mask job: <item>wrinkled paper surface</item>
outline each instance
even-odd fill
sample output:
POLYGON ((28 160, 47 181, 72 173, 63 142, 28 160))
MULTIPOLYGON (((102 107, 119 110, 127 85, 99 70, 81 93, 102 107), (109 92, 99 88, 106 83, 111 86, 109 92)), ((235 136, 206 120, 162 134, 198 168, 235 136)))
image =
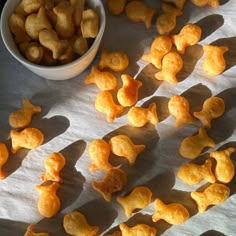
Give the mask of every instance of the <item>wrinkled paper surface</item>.
MULTIPOLYGON (((151 65, 141 60, 143 53, 148 52, 152 41, 157 35, 155 23, 148 31, 143 23, 131 23, 124 14, 118 17, 112 16, 107 12, 107 25, 100 49, 92 65, 97 65, 101 52, 101 47, 110 50, 121 50, 126 52, 130 61, 128 69, 124 72, 143 82, 143 86, 139 89, 139 100, 137 105, 147 107, 152 101, 157 104, 160 122, 157 126, 149 125, 142 128, 134 128, 127 123, 127 110, 112 123, 107 123, 105 116, 95 110, 94 103, 96 95, 99 91, 94 85, 86 86, 83 81, 84 77, 90 72, 91 66, 82 74, 73 79, 62 81, 51 81, 43 79, 34 74, 14 59, 7 50, 0 38, 0 141, 6 143, 10 148, 10 142, 8 118, 9 114, 21 106, 22 97, 28 97, 33 103, 42 107, 42 112, 34 116, 30 127, 40 128, 45 135, 45 141, 43 145, 33 150, 22 149, 10 157, 3 170, 8 177, 0 182, 0 235, 9 236, 19 236, 24 234, 28 224, 36 224, 36 232, 47 232, 51 235, 58 236, 66 235, 63 226, 63 215, 74 210, 78 210, 85 214, 89 223, 100 227, 99 235, 117 230, 119 223, 124 222, 131 226, 138 223, 145 223, 156 227, 158 235, 235 235, 236 229, 236 190, 235 177, 228 185, 231 191, 230 197, 221 205, 211 207, 203 214, 198 214, 196 206, 190 196, 190 192, 207 186, 205 182, 189 187, 176 177, 176 172, 181 165, 190 161, 180 156, 178 151, 181 141, 186 137, 195 134, 201 126, 200 122, 178 128, 174 127, 175 118, 168 115, 167 103, 170 97, 177 94, 185 96, 190 103, 191 111, 199 111, 205 99, 211 96, 219 96, 225 100, 226 110, 222 117, 214 121, 211 128, 207 131, 217 144, 214 148, 205 149, 198 159, 199 163, 209 156, 209 152, 229 146, 236 146, 236 86, 236 4, 234 0, 225 0, 217 10, 209 7, 197 8, 188 1, 185 6, 183 15, 177 18, 177 25, 174 33, 178 33, 186 23, 197 23, 202 29, 202 39, 199 44, 188 48, 183 56, 184 64, 183 70, 178 74, 179 83, 174 86, 168 83, 155 80, 154 75, 157 70, 151 65), (108 203, 90 186, 92 181, 102 179, 105 173, 99 171, 91 174, 88 170, 90 163, 88 152, 88 145, 93 139, 103 138, 108 141, 115 134, 127 134, 137 144, 146 144, 146 150, 140 154, 134 166, 129 166, 125 159, 111 155, 110 160, 114 166, 119 166, 127 172, 128 183, 122 192, 114 195, 112 202, 108 203), (127 219, 121 206, 117 203, 116 198, 119 194, 124 195, 140 184, 149 187, 153 193, 153 200, 158 197, 166 203, 177 202, 183 204, 190 212, 190 219, 181 225, 173 226, 163 221, 152 223, 151 216, 154 211, 153 203, 144 209, 133 214, 131 218, 127 219), (66 165, 61 173, 63 182, 58 192, 61 202, 61 211, 54 217, 50 219, 43 218, 38 212, 37 207, 38 195, 34 186, 41 184, 39 177, 44 171, 44 161, 51 152, 60 152, 66 157, 66 165), (224 73, 214 78, 207 76, 202 69, 203 57, 202 44, 212 44, 228 46, 229 50, 225 55, 227 67, 224 73)), ((145 1, 150 6, 156 7, 160 10, 160 1, 145 1)), ((115 73, 121 86, 120 73, 115 73)), ((236 165, 236 154, 232 154, 232 159, 236 165)))

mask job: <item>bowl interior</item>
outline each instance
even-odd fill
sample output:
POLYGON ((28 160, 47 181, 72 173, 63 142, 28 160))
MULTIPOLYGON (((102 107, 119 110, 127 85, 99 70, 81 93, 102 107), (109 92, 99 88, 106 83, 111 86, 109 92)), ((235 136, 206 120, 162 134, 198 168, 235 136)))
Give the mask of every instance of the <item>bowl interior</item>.
POLYGON ((7 1, 3 9, 1 19, 1 33, 3 41, 6 47, 11 54, 19 61, 28 67, 32 67, 45 69, 50 70, 60 70, 62 69, 78 63, 78 61, 80 61, 87 57, 88 54, 93 50, 96 45, 96 44, 100 43, 102 37, 105 29, 106 18, 105 17, 105 11, 102 3, 101 0, 87 0, 87 4, 96 11, 99 15, 100 22, 100 26, 98 34, 94 41, 86 53, 81 56, 77 59, 65 65, 49 66, 38 65, 30 62, 26 59, 23 56, 18 49, 11 32, 10 30, 9 23, 9 19, 12 13, 17 5, 20 1, 21 0, 9 0, 11 1, 7 1))

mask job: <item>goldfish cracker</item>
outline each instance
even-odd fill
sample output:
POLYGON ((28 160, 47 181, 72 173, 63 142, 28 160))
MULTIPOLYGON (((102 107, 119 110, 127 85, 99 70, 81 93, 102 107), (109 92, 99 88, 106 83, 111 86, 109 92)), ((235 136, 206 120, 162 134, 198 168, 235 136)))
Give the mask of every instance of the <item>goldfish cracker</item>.
POLYGON ((200 41, 202 32, 201 28, 195 24, 188 24, 184 26, 178 34, 171 36, 171 38, 178 51, 180 54, 184 54, 187 47, 192 46, 196 44, 200 41))
POLYGON ((219 1, 220 0, 192 0, 192 3, 197 6, 202 7, 208 5, 214 8, 218 8, 220 4, 219 1))
POLYGON ((11 150, 13 154, 17 152, 19 149, 23 148, 32 149, 36 148, 42 144, 44 140, 44 136, 42 132, 38 129, 34 128, 26 128, 20 132, 14 131, 16 130, 11 130, 10 134, 12 141, 12 146, 11 150))
POLYGON ((43 58, 44 49, 43 48, 39 43, 33 42, 31 43, 29 43, 28 47, 26 49, 25 53, 25 57, 31 62, 37 64, 41 64, 41 62, 43 58))
POLYGON ((9 155, 9 153, 7 147, 4 143, 0 143, 0 180, 5 178, 5 175, 2 170, 3 165, 7 162, 9 155))
POLYGON ((223 115, 223 114, 225 110, 225 105, 224 100, 218 97, 211 97, 207 99, 206 99, 203 104, 202 110, 198 112, 195 112, 193 113, 194 117, 198 118, 206 128, 211 128, 211 121, 214 119, 218 118, 223 115))
POLYGON ((82 14, 85 7, 85 2, 87 1, 83 0, 70 0, 71 5, 74 10, 73 13, 73 22, 76 27, 79 27, 82 19, 82 14))
POLYGON ((47 17, 45 8, 41 7, 37 13, 29 14, 31 15, 27 16, 25 23, 25 29, 27 34, 34 40, 38 40, 40 31, 46 29, 51 29, 52 27, 47 17))
POLYGON ((51 51, 53 55, 53 59, 57 59, 65 53, 69 45, 69 41, 67 40, 60 40, 54 30, 44 29, 46 30, 42 30, 39 34, 39 40, 40 44, 51 51))
POLYGON ((186 0, 161 0, 164 2, 173 4, 175 7, 181 10, 183 10, 186 0))
POLYGON ((40 113, 41 111, 41 107, 34 105, 26 98, 23 98, 22 103, 22 107, 15 111, 9 114, 9 123, 11 127, 16 129, 21 128, 23 128, 29 125, 32 119, 32 116, 37 113, 40 113))
POLYGON ((129 121, 133 126, 138 127, 142 127, 148 123, 155 125, 159 122, 159 118, 158 118, 156 105, 155 103, 151 103, 148 107, 149 108, 137 107, 132 107, 128 112, 127 116, 129 121))
POLYGON ((172 46, 172 42, 170 38, 171 37, 160 35, 162 36, 157 36, 153 41, 151 45, 151 48, 149 53, 143 55, 142 58, 145 61, 152 63, 157 69, 161 69, 162 65, 162 60, 165 55, 171 50, 172 46))
POLYGON ((122 235, 129 236, 140 236, 138 235, 147 236, 156 236, 157 231, 156 230, 155 228, 145 224, 136 224, 136 225, 132 227, 128 227, 125 223, 121 223, 119 226, 122 233, 122 235))
POLYGON ((112 94, 108 91, 103 91, 96 96, 95 107, 99 112, 106 114, 107 120, 107 122, 113 122, 116 117, 117 117, 123 112, 124 108, 121 106, 116 104, 113 99, 112 94))
POLYGON ((189 163, 182 165, 179 169, 177 173, 178 178, 180 178, 185 184, 190 185, 194 185, 199 183, 203 180, 205 180, 211 183, 215 183, 216 179, 213 173, 212 172, 212 164, 211 160, 207 159, 203 165, 193 164, 195 163, 189 163))
POLYGON ((99 230, 99 227, 97 226, 90 226, 88 223, 86 218, 81 212, 77 211, 72 211, 74 212, 68 213, 64 216, 63 222, 63 226, 67 234, 68 233, 69 235, 80 236, 95 236, 99 230))
POLYGON ((57 213, 60 209, 61 204, 60 200, 56 194, 57 191, 60 185, 59 183, 55 182, 54 182, 49 185, 39 185, 35 187, 36 191, 39 193, 38 210, 39 212, 43 217, 50 218, 57 214, 57 213))
POLYGON ((129 60, 125 52, 119 51, 109 51, 109 53, 106 49, 102 49, 101 58, 100 57, 98 68, 101 70, 108 68, 116 72, 120 72, 125 70, 128 66, 129 64, 129 60))
POLYGON ((190 113, 189 103, 187 99, 182 96, 178 95, 174 95, 176 96, 172 96, 169 101, 168 104, 169 113, 176 118, 175 127, 179 127, 185 124, 191 124, 195 122, 195 119, 190 113))
POLYGON ((72 45, 68 45, 68 46, 65 52, 58 58, 59 64, 66 64, 73 61, 74 59, 75 54, 74 53, 72 45))
POLYGON ((127 181, 126 173, 122 170, 117 168, 112 168, 114 169, 110 169, 106 174, 103 180, 99 182, 96 181, 92 182, 92 187, 102 195, 104 199, 108 202, 110 202, 112 198, 112 194, 122 190, 125 185, 126 185, 127 181))
POLYGON ((135 145, 130 138, 126 135, 118 135, 112 137, 109 142, 110 144, 112 153, 118 156, 127 158, 128 161, 130 165, 134 165, 136 161, 137 156, 145 149, 145 145, 135 145))
POLYGON ((26 41, 25 42, 19 43, 18 46, 19 49, 22 54, 25 55, 27 48, 30 44, 30 42, 26 41))
POLYGON ((85 81, 84 79, 85 84, 90 84, 94 83, 100 90, 106 91, 113 90, 116 88, 117 84, 117 80, 115 76, 111 73, 109 72, 105 72, 101 71, 95 66, 93 66, 89 75, 86 76, 85 81))
POLYGON ((101 139, 96 139, 91 142, 89 146, 89 155, 92 162, 89 169, 92 172, 98 170, 108 170, 112 169, 112 165, 109 162, 110 150, 110 146, 108 143, 101 139))
POLYGON ((130 76, 126 74, 122 74, 121 77, 123 84, 122 88, 119 89, 117 93, 117 98, 120 104, 124 107, 128 107, 133 105, 137 102, 138 98, 138 89, 142 86, 142 82, 138 80, 136 80, 130 76))
POLYGON ((140 187, 135 187, 130 194, 124 197, 117 197, 117 201, 121 204, 125 211, 125 215, 130 218, 132 214, 135 209, 142 209, 149 205, 151 201, 152 193, 150 189, 146 187, 142 186, 138 186, 140 187))
POLYGON ((51 51, 48 49, 44 47, 43 48, 43 55, 42 64, 45 65, 50 66, 57 65, 57 63, 58 63, 56 59, 53 58, 53 56, 52 51, 51 51))
POLYGON ((152 217, 153 222, 156 222, 162 219, 168 223, 174 225, 182 224, 183 223, 187 220, 189 219, 189 213, 187 209, 182 205, 178 203, 164 204, 158 197, 154 202, 155 207, 155 211, 152 217))
POLYGON ((64 157, 61 153, 57 153, 55 152, 51 154, 50 154, 46 160, 45 159, 44 164, 46 171, 44 174, 42 174, 40 178, 42 181, 46 181, 50 180, 56 182, 62 182, 62 180, 59 174, 60 174, 60 172, 65 165, 66 162, 64 157))
POLYGON ((228 47, 224 46, 218 46, 208 45, 204 45, 203 48, 205 55, 205 57, 203 63, 203 68, 206 73, 211 76, 216 76, 220 74, 224 71, 226 67, 226 63, 224 57, 224 53, 228 51, 228 47))
POLYGON ((55 29, 57 22, 57 16, 54 12, 52 8, 51 10, 47 10, 46 13, 48 19, 51 24, 53 29, 55 29))
POLYGON ((155 74, 155 78, 158 80, 164 80, 172 84, 176 84, 178 81, 176 76, 181 70, 183 66, 183 60, 179 54, 177 52, 171 51, 163 57, 162 63, 162 67, 161 71, 160 71, 155 74))
POLYGON ((124 11, 127 1, 128 0, 107 0, 107 7, 110 13, 117 16, 118 15, 119 15, 124 11))
POLYGON ((74 52, 81 56, 86 52, 87 52, 88 48, 88 44, 87 39, 86 39, 81 36, 77 36, 73 44, 73 48, 74 52))
POLYGON ((17 10, 23 12, 28 15, 29 14, 36 12, 37 12, 42 5, 42 1, 40 0, 21 0, 19 4, 17 5, 16 10, 17 13, 17 10))
POLYGON ((191 196, 196 203, 198 208, 198 210, 200 213, 204 213, 208 207, 208 206, 213 205, 219 205, 223 203, 229 196, 230 192, 230 189, 225 185, 217 183, 213 183, 202 192, 199 192, 195 191, 191 192, 191 196))
POLYGON ((27 229, 26 234, 25 232, 24 236, 49 236, 49 234, 47 233, 35 233, 34 228, 34 227, 32 224, 28 226, 27 229))
POLYGON ((182 15, 182 11, 169 4, 165 3, 162 3, 162 11, 164 12, 157 17, 156 26, 158 33, 162 35, 165 34, 167 34, 174 30, 174 29, 176 26, 176 17, 182 15))
POLYGON ((233 179, 235 172, 235 168, 233 163, 231 159, 230 158, 231 154, 235 152, 235 148, 231 147, 228 148, 224 150, 222 150, 214 151, 210 153, 210 157, 214 158, 216 161, 216 165, 214 173, 216 177, 217 180, 223 183, 228 183, 233 179))
POLYGON ((87 9, 82 12, 81 28, 82 36, 85 38, 94 38, 97 36, 99 29, 99 17, 95 10, 91 9, 87 9))
POLYGON ((144 22, 147 29, 149 29, 151 26, 153 17, 157 12, 157 10, 155 8, 151 8, 147 7, 145 3, 141 1, 137 1, 135 0, 130 2, 126 5, 125 10, 126 14, 129 19, 134 22, 144 22))
POLYGON ((198 133, 199 134, 188 137, 187 137, 182 141, 179 150, 180 154, 184 157, 189 159, 193 159, 199 156, 202 151, 205 147, 214 147, 215 145, 215 144, 214 140, 209 137, 204 128, 200 128, 198 133))
POLYGON ((12 33, 13 33, 15 42, 18 43, 26 42, 30 41, 30 38, 28 34, 26 33, 25 28, 25 16, 20 14, 14 13, 10 15, 9 22, 9 26, 12 33))
POLYGON ((42 5, 44 6, 47 11, 49 11, 53 9, 56 3, 54 0, 48 0, 46 1, 42 1, 42 5))
POLYGON ((57 17, 56 25, 55 28, 58 35, 60 39, 66 39, 71 38, 74 34, 75 29, 72 16, 73 14, 73 8, 70 3, 71 2, 63 1, 62 2, 57 5, 57 6, 53 8, 53 10, 57 17))

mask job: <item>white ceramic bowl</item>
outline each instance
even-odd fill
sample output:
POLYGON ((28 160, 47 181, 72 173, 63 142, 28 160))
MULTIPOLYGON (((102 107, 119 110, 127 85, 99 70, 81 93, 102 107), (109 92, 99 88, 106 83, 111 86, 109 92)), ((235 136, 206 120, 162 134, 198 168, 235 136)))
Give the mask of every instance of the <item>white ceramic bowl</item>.
POLYGON ((15 43, 8 24, 9 18, 16 6, 21 0, 10 0, 6 2, 6 3, 3 9, 1 19, 1 34, 5 45, 8 50, 12 55, 14 57, 26 67, 33 72, 38 75, 46 79, 55 80, 64 80, 72 78, 78 75, 84 71, 91 63, 96 55, 105 29, 106 19, 104 8, 101 0, 87 0, 88 5, 94 9, 99 14, 100 20, 100 27, 99 32, 96 38, 91 46, 87 52, 79 58, 70 63, 64 65, 54 66, 43 66, 34 64, 25 59, 19 51, 15 43))

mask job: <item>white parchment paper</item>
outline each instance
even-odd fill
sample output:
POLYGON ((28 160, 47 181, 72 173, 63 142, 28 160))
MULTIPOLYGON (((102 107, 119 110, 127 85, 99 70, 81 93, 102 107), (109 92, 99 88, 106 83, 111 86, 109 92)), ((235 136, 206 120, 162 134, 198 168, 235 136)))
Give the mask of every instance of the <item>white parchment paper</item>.
MULTIPOLYGON (((201 125, 199 122, 179 128, 174 128, 174 118, 168 115, 167 104, 170 97, 177 94, 185 96, 190 103, 191 111, 199 111, 205 99, 211 96, 218 96, 224 99, 226 107, 225 115, 214 121, 212 127, 207 133, 218 143, 214 148, 208 149, 196 160, 200 163, 205 159, 210 151, 229 146, 236 146, 235 126, 236 122, 236 15, 236 4, 234 0, 220 1, 221 5, 217 10, 209 7, 197 8, 187 0, 183 15, 177 18, 177 26, 173 33, 177 33, 187 23, 197 23, 202 29, 202 39, 199 44, 187 49, 184 57, 184 68, 178 75, 179 83, 174 86, 165 82, 161 82, 154 79, 155 68, 140 59, 144 52, 148 52, 152 41, 158 35, 154 23, 150 29, 146 29, 144 23, 131 23, 124 14, 118 17, 112 16, 107 12, 107 25, 100 49, 92 65, 96 65, 100 57, 101 48, 126 51, 131 63, 125 72, 144 83, 139 92, 139 100, 137 105, 147 107, 152 101, 157 104, 160 121, 157 126, 149 125, 142 128, 134 128, 128 124, 126 112, 112 123, 107 123, 104 115, 95 110, 94 103, 98 88, 84 85, 83 79, 90 72, 91 66, 82 74, 73 79, 62 81, 50 81, 38 77, 16 61, 9 53, 0 38, 0 142, 5 142, 10 148, 10 142, 8 118, 9 114, 21 106, 22 97, 28 97, 33 103, 42 107, 42 112, 34 117, 30 126, 41 129, 45 136, 45 141, 43 145, 33 150, 22 149, 14 155, 11 154, 3 170, 8 177, 0 182, 0 236, 17 236, 23 235, 28 225, 33 223, 38 232, 47 232, 54 236, 66 235, 62 224, 64 214, 74 210, 78 210, 85 214, 89 223, 100 227, 99 235, 116 230, 120 222, 125 222, 130 226, 140 223, 145 223, 156 227, 158 235, 223 235, 232 236, 236 234, 236 190, 235 177, 228 185, 231 191, 230 197, 221 205, 209 208, 204 214, 198 214, 196 206, 190 196, 190 192, 205 186, 206 182, 190 187, 185 185, 176 176, 176 172, 181 165, 190 161, 180 156, 178 149, 183 138, 195 134, 201 125), (123 191, 114 195, 112 202, 108 203, 90 186, 92 181, 102 179, 105 173, 100 171, 91 174, 88 170, 90 163, 87 146, 94 139, 103 138, 108 141, 115 134, 127 134, 137 144, 144 144, 148 147, 138 158, 135 165, 131 167, 124 158, 119 158, 111 155, 110 161, 115 166, 119 166, 127 172, 128 182, 123 191), (131 218, 127 219, 121 206, 116 202, 116 198, 119 194, 124 195, 140 184, 149 187, 153 193, 153 200, 158 197, 166 203, 178 202, 184 205, 190 212, 190 219, 181 225, 173 226, 163 221, 153 223, 150 218, 154 211, 153 203, 144 209, 135 213, 131 218), (62 204, 60 212, 54 217, 50 219, 43 218, 38 212, 37 208, 38 194, 35 190, 35 186, 41 184, 39 177, 44 171, 43 162, 51 152, 61 152, 66 158, 67 163, 61 174, 64 181, 58 192, 62 204), (203 54, 202 45, 211 44, 228 46, 229 50, 225 55, 227 67, 224 73, 214 78, 207 76, 202 70, 203 54)), ((144 1, 150 6, 156 7, 160 10, 160 1, 144 1)), ((116 73, 118 80, 121 87, 120 73, 116 73)), ((232 154, 232 159, 236 165, 236 155, 232 154)))

